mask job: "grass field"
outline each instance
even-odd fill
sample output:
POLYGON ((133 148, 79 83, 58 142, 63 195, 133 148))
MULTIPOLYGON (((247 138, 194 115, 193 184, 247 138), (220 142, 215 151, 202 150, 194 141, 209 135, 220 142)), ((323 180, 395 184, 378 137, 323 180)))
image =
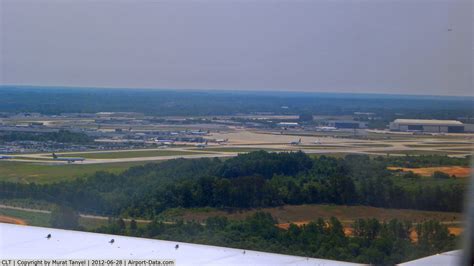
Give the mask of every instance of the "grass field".
POLYGON ((377 143, 360 143, 356 144, 352 144, 353 146, 360 147, 389 147, 393 146, 389 144, 377 143))
POLYGON ((467 148, 472 147, 472 144, 468 143, 461 144, 453 143, 447 143, 443 144, 435 143, 426 143, 424 144, 408 144, 404 145, 407 147, 414 148, 446 148, 444 149, 451 148, 467 148))
POLYGON ((473 144, 472 142, 454 141, 441 141, 439 142, 433 141, 431 142, 425 142, 422 144, 435 145, 465 145, 472 146, 473 144))
POLYGON ((61 154, 59 155, 66 157, 83 157, 87 159, 102 159, 127 158, 144 157, 167 156, 171 156, 188 155, 197 154, 194 152, 181 151, 167 150, 150 150, 148 151, 133 151, 113 152, 83 153, 61 154))
MULTIPOLYGON (((318 158, 322 156, 332 157, 337 158, 343 158, 347 156, 348 155, 356 155, 354 154, 360 155, 360 153, 342 152, 335 152, 331 153, 330 152, 326 153, 313 153, 307 154, 312 158, 318 158)), ((364 154, 371 158, 377 158, 375 157, 385 156, 385 154, 364 154)))
POLYGON ((240 220, 258 211, 269 212, 277 219, 278 223, 283 223, 305 221, 312 221, 321 218, 327 219, 331 217, 336 217, 344 223, 351 223, 357 219, 376 218, 380 220, 385 221, 395 218, 401 220, 409 220, 415 222, 419 222, 430 219, 452 223, 461 223, 463 214, 450 212, 439 212, 399 209, 389 209, 364 206, 318 205, 320 204, 312 204, 310 205, 287 205, 279 207, 243 210, 231 212, 211 208, 191 209, 171 209, 162 214, 163 218, 168 220, 181 219, 188 221, 194 220, 203 222, 206 218, 214 216, 225 216, 231 219, 240 220))
POLYGON ((106 171, 114 173, 119 173, 133 166, 146 164, 146 162, 107 163, 105 164, 73 164, 53 165, 49 165, 24 162, 0 161, 0 181, 5 181, 27 183, 33 182, 40 183, 50 183, 68 180, 94 173, 98 171, 106 171))
MULTIPOLYGON (((343 158, 350 154, 355 154, 353 153, 342 152, 338 152, 336 153, 317 153, 307 154, 312 158, 318 158, 322 156, 332 157, 337 158, 343 158)), ((378 155, 367 155, 370 157, 376 157, 380 155, 378 155)))
POLYGON ((384 154, 384 155, 388 154, 393 155, 441 155, 443 156, 453 154, 464 154, 461 152, 450 152, 446 151, 426 150, 375 150, 369 152, 384 154))
POLYGON ((18 156, 14 156, 14 159, 28 160, 41 161, 49 161, 54 162, 53 158, 51 157, 46 157, 42 158, 34 157, 18 156))
POLYGON ((297 148, 310 149, 337 149, 346 148, 349 146, 333 145, 318 145, 316 144, 312 145, 308 145, 305 144, 296 146, 297 148))
MULTIPOLYGON (((50 227, 50 219, 51 215, 50 213, 34 212, 19 210, 0 208, 0 216, 6 217, 23 221, 28 225, 46 227, 50 227)), ((81 217, 79 219, 79 225, 89 230, 91 230, 107 224, 107 220, 81 217)))
POLYGON ((470 148, 442 148, 441 150, 451 151, 460 152, 466 152, 466 153, 470 152, 474 152, 474 147, 470 148))
POLYGON ((229 152, 244 153, 258 151, 262 150, 267 151, 286 151, 282 149, 261 148, 257 148, 237 147, 220 147, 218 148, 209 148, 205 149, 205 151, 222 152, 229 152))

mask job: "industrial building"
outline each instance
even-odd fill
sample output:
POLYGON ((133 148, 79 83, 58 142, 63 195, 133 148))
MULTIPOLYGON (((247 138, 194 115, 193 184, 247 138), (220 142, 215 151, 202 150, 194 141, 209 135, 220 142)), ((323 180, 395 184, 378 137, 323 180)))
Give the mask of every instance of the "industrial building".
POLYGON ((352 129, 367 128, 367 122, 360 121, 356 121, 350 120, 351 121, 341 120, 336 120, 332 121, 328 121, 328 125, 329 127, 333 127, 339 129, 352 129))
POLYGON ((407 132, 411 131, 416 132, 443 133, 462 133, 465 131, 463 123, 459 121, 453 120, 433 120, 411 119, 397 119, 390 123, 389 129, 393 131, 403 131, 407 132))
POLYGON ((294 128, 299 126, 300 125, 296 122, 279 122, 277 125, 280 127, 290 128, 294 128))

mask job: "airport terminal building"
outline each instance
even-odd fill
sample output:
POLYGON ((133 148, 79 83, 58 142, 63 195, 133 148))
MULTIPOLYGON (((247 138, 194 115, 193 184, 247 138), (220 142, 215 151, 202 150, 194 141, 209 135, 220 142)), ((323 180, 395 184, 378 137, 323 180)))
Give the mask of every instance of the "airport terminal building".
POLYGON ((463 123, 459 121, 453 120, 433 120, 411 119, 397 119, 390 123, 389 129, 393 131, 418 132, 441 133, 462 133, 465 131, 465 127, 463 123))

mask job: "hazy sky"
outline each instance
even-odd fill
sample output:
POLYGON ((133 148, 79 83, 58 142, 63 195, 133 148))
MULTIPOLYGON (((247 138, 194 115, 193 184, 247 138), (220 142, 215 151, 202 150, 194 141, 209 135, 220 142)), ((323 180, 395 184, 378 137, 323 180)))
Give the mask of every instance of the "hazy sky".
POLYGON ((208 89, 323 91, 332 92, 363 92, 450 95, 473 95, 472 61, 473 55, 472 0, 429 1, 425 0, 346 0, 281 1, 271 0, 250 0, 242 1, 219 0, 181 1, 58 0, 44 1, 0 0, 1 25, 0 84, 47 85, 208 89))

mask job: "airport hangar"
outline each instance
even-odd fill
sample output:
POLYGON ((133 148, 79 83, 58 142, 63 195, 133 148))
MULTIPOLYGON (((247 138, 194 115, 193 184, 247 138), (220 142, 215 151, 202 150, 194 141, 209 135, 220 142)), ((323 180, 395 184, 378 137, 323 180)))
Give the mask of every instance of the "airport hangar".
POLYGON ((454 120, 433 120, 411 119, 397 119, 390 123, 389 127, 391 131, 403 131, 407 132, 412 131, 424 132, 435 133, 461 133, 465 132, 465 126, 462 122, 454 120))

